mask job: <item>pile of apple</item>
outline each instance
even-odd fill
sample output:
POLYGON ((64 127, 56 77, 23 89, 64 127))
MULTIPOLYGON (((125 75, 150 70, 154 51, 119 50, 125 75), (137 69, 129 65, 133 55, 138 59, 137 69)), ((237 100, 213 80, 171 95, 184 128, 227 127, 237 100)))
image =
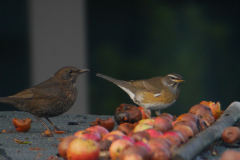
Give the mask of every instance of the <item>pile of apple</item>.
MULTIPOLYGON (((123 121, 119 124, 118 129, 110 132, 105 128, 101 126, 96 126, 90 127, 85 130, 81 130, 77 132, 72 136, 68 136, 61 141, 58 147, 59 154, 66 159, 96 160, 103 156, 106 159, 119 160, 156 160, 160 159, 165 160, 169 160, 173 151, 182 145, 199 132, 210 126, 221 115, 220 104, 218 103, 202 101, 201 104, 197 104, 190 108, 189 113, 183 114, 176 118, 170 114, 166 113, 163 113, 157 117, 147 119, 145 112, 141 112, 143 117, 140 121, 132 123, 127 123, 123 121)), ((140 107, 140 112, 144 109, 140 107)), ((148 112, 149 115, 152 112, 148 112)))

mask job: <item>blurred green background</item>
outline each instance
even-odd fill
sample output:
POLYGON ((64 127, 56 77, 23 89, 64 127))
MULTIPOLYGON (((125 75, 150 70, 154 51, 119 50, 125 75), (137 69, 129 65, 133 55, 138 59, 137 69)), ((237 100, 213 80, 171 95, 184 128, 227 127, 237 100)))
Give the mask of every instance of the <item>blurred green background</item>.
MULTIPOLYGON (((175 115, 178 115, 188 111, 190 107, 204 100, 217 102, 219 100, 224 110, 232 101, 240 101, 239 65, 240 51, 240 23, 239 19, 240 15, 240 6, 238 1, 183 1, 179 2, 163 0, 136 0, 130 1, 124 0, 120 1, 106 0, 91 0, 86 1, 88 57, 89 59, 88 65, 91 72, 89 75, 89 104, 91 108, 91 114, 106 115, 110 115, 114 114, 116 107, 123 103, 127 103, 134 104, 127 94, 117 86, 105 80, 95 76, 96 72, 108 75, 117 79, 128 80, 133 80, 150 78, 156 76, 163 76, 169 73, 175 72, 181 74, 186 81, 186 83, 181 84, 181 91, 180 96, 176 103, 161 112, 168 112, 175 115)), ((0 96, 12 95, 30 86, 29 83, 28 18, 28 10, 27 1, 1 1, 0 12, 2 16, 0 28, 1 35, 0 50, 1 55, 0 62, 1 74, 0 83, 1 85, 0 96), (8 78, 3 77, 7 75, 8 78)), ((8 107, 7 110, 15 110, 14 108, 8 107)), ((3 104, 0 110, 4 110, 3 104)))
MULTIPOLYGON (((181 91, 180 96, 176 103, 167 109, 162 111, 177 115, 187 112, 191 106, 201 102, 202 100, 213 101, 220 101, 224 110, 231 102, 240 100, 240 95, 239 91, 240 87, 239 81, 240 77, 239 72, 239 53, 240 49, 239 38, 239 31, 240 27, 239 23, 240 11, 239 3, 236 1, 188 1, 181 2, 149 0, 129 1, 103 1, 93 0, 88 2, 87 10, 88 14, 88 37, 90 60, 90 68, 93 73, 102 73, 118 79, 131 80, 150 78, 156 76, 162 76, 174 72, 181 74, 186 81, 186 83, 181 84, 181 91)), ((122 103, 129 103, 134 104, 127 94, 118 87, 110 82, 97 77, 91 73, 90 82, 90 96, 91 112, 95 114, 113 114, 116 108, 122 103)))

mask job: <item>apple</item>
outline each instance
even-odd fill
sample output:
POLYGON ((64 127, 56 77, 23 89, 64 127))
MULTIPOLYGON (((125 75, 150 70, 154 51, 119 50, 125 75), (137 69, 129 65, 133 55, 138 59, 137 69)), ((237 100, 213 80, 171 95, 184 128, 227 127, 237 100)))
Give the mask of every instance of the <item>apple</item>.
POLYGON ((115 160, 119 158, 121 152, 124 148, 128 146, 132 146, 133 144, 133 143, 127 140, 123 139, 119 139, 114 141, 113 141, 109 149, 110 156, 112 160, 115 160))
POLYGON ((210 101, 206 102, 208 101, 203 101, 199 104, 202 104, 208 106, 211 110, 215 119, 218 119, 221 115, 221 107, 220 102, 215 103, 210 101))
POLYGON ((109 134, 105 135, 102 139, 103 140, 107 139, 113 142, 114 141, 118 139, 122 139, 122 136, 117 135, 113 134, 109 134))
POLYGON ((208 127, 211 125, 215 122, 215 118, 211 115, 207 113, 203 113, 203 114, 198 115, 199 119, 204 120, 202 121, 206 121, 205 122, 208 127))
POLYGON ((28 132, 30 130, 31 126, 31 119, 28 118, 24 119, 13 118, 13 124, 15 128, 18 132, 28 132))
POLYGON ((220 159, 221 160, 238 160, 240 156, 240 152, 239 151, 231 150, 233 149, 229 149, 225 151, 222 155, 220 159))
POLYGON ((151 151, 150 146, 148 144, 141 141, 137 141, 139 142, 134 143, 134 145, 139 145, 145 147, 149 153, 151 151))
POLYGON ((99 142, 98 143, 100 150, 101 151, 109 151, 109 148, 112 143, 113 142, 107 139, 103 140, 102 140, 99 142))
POLYGON ((97 160, 99 157, 100 150, 98 144, 94 140, 81 138, 77 138, 73 140, 72 140, 69 145, 67 151, 67 159, 72 160, 97 160))
POLYGON ((152 126, 153 126, 155 119, 143 119, 141 120, 137 123, 142 123, 151 125, 152 126))
POLYGON ((109 132, 109 134, 112 134, 121 136, 125 136, 125 135, 122 131, 118 130, 114 130, 114 131, 109 132))
POLYGON ((86 130, 82 130, 78 131, 73 135, 79 138, 91 139, 98 142, 99 141, 101 140, 101 135, 97 132, 90 131, 86 130))
POLYGON ((77 138, 76 136, 69 136, 67 137, 66 137, 60 142, 58 146, 58 150, 59 154, 62 158, 67 159, 67 150, 69 145, 71 141, 77 138))
POLYGON ((137 154, 141 156, 143 160, 150 160, 150 157, 148 152, 146 148, 142 146, 138 145, 134 145, 132 146, 128 146, 123 149, 120 155, 120 160, 124 160, 123 159, 126 155, 133 154, 137 154))
POLYGON ((123 123, 119 125, 117 129, 118 130, 122 132, 127 135, 131 133, 133 130, 135 126, 133 125, 135 124, 127 123, 123 123))
POLYGON ((182 134, 187 136, 187 139, 185 136, 185 140, 187 140, 193 137, 194 135, 194 133, 191 127, 187 125, 181 124, 177 125, 175 125, 174 124, 173 129, 178 131, 182 133, 182 134))
POLYGON ((163 134, 162 132, 155 129, 146 129, 148 130, 144 130, 149 133, 150 137, 158 137, 163 134))
POLYGON ((147 109, 147 113, 146 113, 144 108, 140 106, 137 108, 141 111, 142 117, 142 119, 149 119, 149 116, 151 119, 151 110, 147 109))
POLYGON ((171 121, 173 122, 175 120, 174 116, 168 113, 163 113, 161 114, 157 117, 167 118, 171 121))
POLYGON ((136 132, 129 135, 130 137, 134 139, 135 142, 142 141, 143 139, 148 140, 150 139, 150 136, 148 132, 144 131, 140 132, 136 132))
POLYGON ((106 136, 105 135, 109 133, 109 131, 105 128, 103 126, 97 125, 95 126, 93 126, 86 129, 88 131, 98 132, 101 136, 102 137, 106 136))
POLYGON ((170 140, 169 140, 165 138, 152 138, 148 141, 147 142, 147 143, 149 146, 151 150, 153 150, 157 148, 165 148, 170 149, 171 144, 170 140))
POLYGON ((151 159, 152 160, 170 160, 171 158, 171 154, 169 149, 165 148, 155 148, 153 151, 152 149, 150 153, 151 159))
POLYGON ((137 124, 133 131, 134 132, 140 132, 148 129, 153 128, 153 126, 148 124, 140 123, 138 124, 137 124))
POLYGON ((136 153, 131 153, 133 154, 128 154, 124 156, 122 160, 144 160, 142 156, 136 153))
POLYGON ((199 121, 198 116, 192 113, 183 113, 185 114, 181 114, 181 115, 177 117, 176 121, 191 121, 197 124, 198 122, 199 124, 199 121))
POLYGON ((234 143, 239 140, 240 140, 240 129, 237 127, 232 126, 230 127, 225 128, 221 136, 224 142, 228 143, 232 144, 230 143, 234 143))
POLYGON ((185 140, 183 136, 180 132, 174 131, 167 131, 169 132, 165 132, 161 137, 165 138, 170 140, 171 144, 171 146, 176 145, 174 146, 179 146, 185 142, 185 140))
POLYGON ((135 141, 132 137, 128 136, 122 136, 122 140, 123 139, 127 140, 134 144, 135 142, 135 141))
POLYGON ((155 120, 153 127, 154 125, 154 129, 158 130, 162 132, 166 132, 172 129, 172 122, 167 118, 161 117, 157 117, 155 120))
POLYGON ((189 113, 191 113, 197 115, 204 113, 209 113, 207 114, 213 115, 212 111, 211 110, 208 106, 201 104, 197 104, 193 106, 192 106, 189 111, 189 113))
MULTIPOLYGON (((198 133, 199 131, 200 133, 200 124, 197 125, 197 124, 192 121, 174 121, 172 124, 173 126, 178 125, 186 125, 190 127, 191 127, 191 128, 193 131, 194 135, 198 133)), ((200 120, 199 121, 200 123, 200 120)))

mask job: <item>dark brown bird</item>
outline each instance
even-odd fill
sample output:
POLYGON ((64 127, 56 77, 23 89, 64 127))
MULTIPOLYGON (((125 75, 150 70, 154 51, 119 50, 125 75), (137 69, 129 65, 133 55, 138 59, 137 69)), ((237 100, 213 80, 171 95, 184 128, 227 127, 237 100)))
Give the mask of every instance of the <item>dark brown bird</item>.
POLYGON ((49 132, 49 128, 45 125, 41 119, 43 117, 47 119, 53 126, 56 133, 60 130, 49 120, 49 117, 54 117, 62 114, 69 110, 72 107, 76 100, 77 96, 76 79, 82 73, 90 71, 87 69, 80 70, 74 67, 64 67, 59 70, 49 79, 35 86, 30 88, 11 96, 5 97, 0 97, 0 102, 12 105, 20 110, 33 114, 45 127, 49 132))

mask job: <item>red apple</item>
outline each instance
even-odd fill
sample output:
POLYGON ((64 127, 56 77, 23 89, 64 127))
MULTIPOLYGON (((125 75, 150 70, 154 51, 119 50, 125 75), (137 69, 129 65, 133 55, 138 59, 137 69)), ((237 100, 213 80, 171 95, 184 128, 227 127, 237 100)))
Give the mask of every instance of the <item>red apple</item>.
POLYGON ((132 145, 134 146, 129 146, 123 149, 120 155, 120 160, 124 160, 123 159, 126 155, 133 154, 137 154, 141 156, 143 160, 150 160, 150 157, 148 152, 146 148, 142 146, 138 145, 132 145))
POLYGON ((155 129, 161 131, 162 132, 166 132, 172 129, 172 123, 171 122, 168 118, 158 117, 155 119, 154 125, 153 125, 155 129))
POLYGON ((175 120, 174 116, 168 113, 163 113, 161 114, 157 117, 167 118, 171 121, 173 122, 175 120))
POLYGON ((132 137, 126 136, 122 136, 122 140, 123 139, 127 140, 134 144, 135 142, 135 141, 132 137))
POLYGON ((79 138, 91 139, 97 141, 97 142, 101 140, 101 135, 97 132, 89 131, 85 130, 82 130, 78 131, 73 135, 79 138))
POLYGON ((151 150, 149 145, 148 144, 141 141, 137 141, 139 142, 134 143, 134 145, 138 145, 142 146, 146 148, 149 153, 150 151, 151 150))
POLYGON ((140 132, 136 132, 129 135, 130 137, 134 139, 135 142, 141 141, 145 139, 145 140, 149 140, 150 138, 150 136, 148 132, 144 131, 140 132))
POLYGON ((142 114, 142 119, 149 119, 149 117, 151 118, 151 110, 147 109, 147 113, 145 112, 145 109, 143 107, 140 106, 138 108, 141 111, 142 114), (150 116, 148 117, 148 116, 150 116))
POLYGON ((146 129, 148 130, 144 130, 149 133, 150 137, 155 138, 153 137, 158 137, 163 134, 162 132, 155 129, 146 129))
POLYGON ((106 136, 105 135, 109 133, 109 131, 105 128, 103 126, 97 125, 95 126, 93 126, 86 129, 88 131, 98 132, 101 136, 102 137, 106 136))
POLYGON ((128 154, 124 156, 122 160, 144 160, 142 156, 136 153, 131 153, 133 154, 128 154))
POLYGON ((157 148, 153 150, 152 149, 150 153, 151 159, 152 160, 170 160, 171 158, 171 154, 169 149, 165 148, 157 148))
POLYGON ((70 160, 97 160, 99 157, 100 150, 98 145, 96 141, 89 139, 77 138, 73 140, 72 140, 67 150, 67 158, 70 160))
POLYGON ((124 139, 119 139, 114 141, 113 142, 111 145, 109 149, 110 156, 112 160, 115 160, 119 158, 121 152, 124 148, 128 146, 132 146, 134 144, 129 141, 124 139))
POLYGON ((149 146, 151 150, 153 150, 157 148, 165 148, 170 149, 171 143, 168 139, 164 138, 152 138, 148 141, 147 142, 147 143, 149 146))
POLYGON ((165 132, 161 137, 169 139, 171 142, 171 146, 176 145, 174 146, 179 146, 185 142, 185 140, 183 136, 180 132, 172 131, 167 131, 169 132, 165 132))
POLYGON ((69 136, 67 137, 66 137, 60 142, 58 146, 58 150, 59 154, 62 158, 67 159, 67 150, 69 145, 71 141, 77 138, 76 136, 69 136))

